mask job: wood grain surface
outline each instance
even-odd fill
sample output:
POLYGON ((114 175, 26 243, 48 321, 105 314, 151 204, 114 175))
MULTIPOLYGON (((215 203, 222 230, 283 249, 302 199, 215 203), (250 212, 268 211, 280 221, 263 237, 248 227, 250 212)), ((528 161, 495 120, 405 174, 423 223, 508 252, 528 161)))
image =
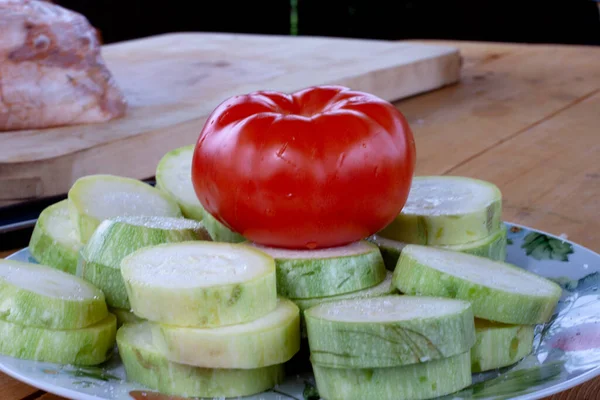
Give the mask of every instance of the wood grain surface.
POLYGON ((197 33, 183 33, 162 35, 109 45, 103 48, 103 57, 129 102, 129 109, 125 117, 106 123, 48 129, 0 133, 0 206, 21 200, 64 194, 79 176, 97 173, 109 173, 143 179, 152 176, 165 148, 194 143, 209 113, 227 97, 263 89, 291 92, 313 85, 326 84, 340 84, 373 93, 387 100, 396 100, 455 82, 459 77, 461 63, 459 51, 451 46, 425 45, 420 43, 330 38, 197 33))
MULTIPOLYGON (((470 176, 493 181, 503 191, 505 220, 530 226, 556 234, 566 234, 568 238, 595 251, 600 252, 600 130, 600 48, 569 46, 523 45, 457 42, 445 42, 441 44, 459 47, 464 58, 461 82, 455 85, 395 103, 409 119, 417 141, 417 174, 450 174, 470 176)), ((36 399, 53 400, 58 399, 0 374, 0 392, 6 400, 36 399)), ((555 400, 600 398, 600 377, 551 397, 555 400)))

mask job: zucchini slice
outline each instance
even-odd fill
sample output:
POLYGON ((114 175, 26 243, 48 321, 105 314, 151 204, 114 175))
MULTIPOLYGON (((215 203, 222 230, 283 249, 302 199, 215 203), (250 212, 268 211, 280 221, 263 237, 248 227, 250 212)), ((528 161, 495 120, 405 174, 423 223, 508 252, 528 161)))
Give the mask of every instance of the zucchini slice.
POLYGON ((252 243, 251 245, 268 254, 274 258, 277 266, 277 289, 279 295, 293 299, 305 299, 343 294, 365 289, 379 284, 385 279, 386 271, 381 254, 377 246, 365 241, 358 241, 345 246, 312 250, 295 250, 267 247, 252 243))
POLYGON ((111 314, 107 314, 106 318, 93 325, 84 328, 76 329, 57 330, 26 326, 0 320, 0 353, 9 356, 24 359, 62 364, 85 365, 95 365, 103 363, 111 356, 115 345, 116 323, 116 317, 111 314))
POLYGON ((169 194, 179 205, 185 217, 197 220, 202 220, 211 237, 214 241, 223 242, 237 243, 245 241, 245 238, 238 233, 234 232, 217 220, 203 208, 195 192, 191 177, 191 167, 195 145, 188 145, 172 150, 165 154, 158 164, 156 172, 156 187, 169 194))
POLYGON ((208 234, 200 222, 193 220, 181 218, 142 216, 131 216, 129 217, 118 217, 101 223, 82 250, 77 275, 92 283, 104 292, 108 306, 116 308, 129 309, 130 305, 120 269, 121 260, 126 256, 141 248, 159 244, 198 240, 210 240, 208 234))
POLYGON ((156 347, 153 340, 150 324, 146 323, 126 324, 117 331, 117 341, 119 352, 125 368, 127 380, 139 383, 167 395, 190 397, 215 398, 245 396, 259 393, 269 389, 282 382, 284 377, 284 369, 282 365, 275 365, 253 369, 225 369, 203 368, 174 363, 168 360, 156 347))
POLYGON ((83 328, 94 324, 106 318, 108 313, 104 295, 101 290, 82 279, 70 274, 44 265, 0 259, 0 319, 8 322, 26 326, 53 329, 74 329, 83 328))
POLYGON ((404 294, 455 298, 471 302, 475 317, 508 324, 529 325, 547 322, 552 315, 563 290, 554 282, 510 264, 468 254, 430 247, 415 245, 407 245, 403 249, 394 272, 393 283, 404 294))
POLYGON ((367 299, 354 299, 325 303, 306 310, 305 316, 312 362, 324 366, 335 368, 376 368, 400 366, 445 358, 468 352, 475 342, 474 318, 470 304, 466 301, 429 297, 419 297, 395 295, 389 295, 367 299))
POLYGON ((293 299, 293 302, 299 307, 301 312, 320 304, 337 301, 353 299, 363 299, 382 296, 392 294, 398 290, 392 285, 392 273, 388 271, 384 280, 377 285, 361 290, 356 291, 334 296, 319 297, 304 299, 293 299))
POLYGON ((388 271, 384 280, 379 284, 366 289, 361 290, 334 296, 320 297, 305 299, 293 299, 294 303, 299 307, 301 313, 300 316, 301 337, 306 338, 307 336, 306 327, 304 315, 304 311, 319 304, 350 299, 356 299, 377 297, 386 295, 396 293, 397 289, 392 284, 392 273, 388 271))
POLYGON ((29 244, 29 250, 31 254, 39 263, 73 274, 76 272, 79 251, 83 245, 79 240, 69 216, 68 205, 68 200, 64 200, 47 207, 40 214, 33 231, 29 244))
POLYGON ((153 339, 159 351, 171 361, 184 364, 208 368, 254 369, 271 365, 281 364, 290 360, 300 349, 299 308, 289 300, 280 298, 274 311, 260 318, 246 323, 208 329, 179 327, 170 325, 158 324, 153 324, 153 339))
POLYGON ((164 244, 143 248, 122 259, 121 270, 132 310, 137 316, 151 321, 180 326, 213 327, 243 323, 262 317, 275 309, 277 301, 275 270, 275 264, 272 258, 254 248, 240 244, 222 243, 203 241, 164 244))
POLYGON ((392 223, 379 232, 380 236, 410 244, 433 245, 443 245, 462 244, 482 239, 491 235, 500 230, 502 223, 502 198, 500 190, 492 183, 472 178, 453 176, 420 176, 413 179, 407 202, 401 212, 392 223))
POLYGON ((174 149, 168 152, 162 157, 157 166, 155 177, 156 181, 156 187, 170 195, 179 205, 185 217, 196 220, 203 220, 203 208, 195 193, 191 179, 191 166, 195 145, 189 145, 174 149))
POLYGON ((181 217, 181 211, 176 202, 163 192, 141 181, 130 178, 111 175, 104 175, 100 174, 82 177, 76 180, 68 193, 69 215, 81 242, 85 244, 102 221, 108 219, 121 216, 148 216, 181 217))
MULTIPOLYGON (((474 255, 488 258, 497 261, 506 261, 507 245, 506 239, 507 235, 507 230, 506 226, 502 226, 500 230, 492 235, 480 240, 468 243, 457 245, 444 245, 432 246, 448 250, 461 252, 474 255)), ((393 271, 402 250, 407 244, 382 237, 378 235, 373 235, 368 240, 378 246, 381 252, 387 269, 393 271)))
POLYGON ((359 400, 370 399, 385 400, 408 399, 424 399, 433 398, 455 392, 469 386, 472 382, 469 351, 452 357, 398 367, 381 368, 347 369, 326 367, 313 363, 313 368, 318 392, 323 399, 332 400, 359 400))
POLYGON ((512 365, 527 356, 533 349, 534 325, 510 325, 479 319, 475 319, 476 342, 471 351, 472 373, 481 372, 512 365))

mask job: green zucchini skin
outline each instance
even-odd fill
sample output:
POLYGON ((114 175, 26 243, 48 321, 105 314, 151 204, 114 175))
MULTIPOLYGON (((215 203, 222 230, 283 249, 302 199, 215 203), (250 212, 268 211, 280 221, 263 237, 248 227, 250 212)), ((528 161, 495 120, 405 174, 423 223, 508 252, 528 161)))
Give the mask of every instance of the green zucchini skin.
POLYGON ((475 373, 496 369, 514 364, 532 352, 533 347, 534 329, 534 325, 508 325, 479 319, 475 319, 476 342, 471 351, 472 372, 475 373))
POLYGON ((307 250, 290 250, 270 248, 254 244, 247 244, 260 250, 273 257, 276 263, 277 271, 277 290, 279 295, 292 299, 308 299, 320 297, 334 296, 366 289, 379 284, 386 278, 385 266, 380 252, 377 246, 367 241, 360 241, 348 245, 329 249, 307 250))
POLYGON ((481 180, 456 176, 418 176, 413 178, 411 189, 406 203, 402 211, 393 222, 379 232, 380 236, 409 244, 430 245, 458 245, 483 239, 499 231, 502 225, 502 196, 498 187, 491 183, 481 180))
POLYGON ((392 295, 366 299, 354 299, 325 303, 306 310, 305 315, 312 362, 319 365, 334 368, 380 368, 401 366, 446 358, 469 351, 475 342, 474 319, 470 303, 458 300, 438 298, 392 295))
POLYGON ((147 322, 139 324, 127 324, 122 326, 117 333, 117 343, 128 381, 136 382, 167 395, 189 397, 200 397, 204 398, 245 396, 260 393, 273 387, 282 382, 285 374, 284 365, 273 365, 261 368, 251 369, 224 369, 204 368, 175 363, 168 360, 155 346, 152 337, 151 328, 147 322))
POLYGON ((472 304, 474 317, 508 324, 525 325, 533 325, 549 321, 562 294, 562 289, 554 282, 510 264, 472 255, 425 246, 407 245, 402 251, 393 276, 393 284, 402 293, 419 296, 432 296, 454 298, 468 301, 472 304))
POLYGON ((128 255, 141 248, 166 243, 173 243, 197 240, 210 240, 208 233, 201 222, 182 218, 136 216, 132 217, 120 217, 103 221, 97 228, 81 251, 78 268, 76 273, 99 288, 104 292, 108 306, 121 309, 127 309, 131 308, 121 272, 121 261, 128 255))
POLYGON ((0 354, 28 360, 85 366, 97 365, 106 361, 112 354, 115 342, 116 326, 116 317, 109 313, 106 318, 95 324, 84 328, 76 329, 57 330, 25 326, 0 320, 0 354))
POLYGON ((41 212, 39 217, 35 224, 29 244, 29 250, 32 256, 40 263, 71 274, 75 274, 77 266, 79 251, 83 245, 79 240, 69 217, 68 200, 64 200, 47 207, 41 212))
MULTIPOLYGON (((457 245, 445 245, 431 246, 448 250, 461 252, 477 256, 485 257, 497 261, 505 261, 507 252, 507 227, 503 225, 499 231, 483 239, 473 242, 457 245)), ((402 250, 407 245, 405 243, 382 237, 378 235, 374 235, 366 239, 378 246, 381 251, 387 270, 394 271, 402 250)))
POLYGON ((381 368, 349 369, 324 367, 313 363, 313 369, 318 391, 322 399, 333 400, 355 400, 374 399, 381 400, 412 399, 416 400, 433 398, 453 393, 472 384, 470 354, 466 352, 452 357, 398 367, 381 368))

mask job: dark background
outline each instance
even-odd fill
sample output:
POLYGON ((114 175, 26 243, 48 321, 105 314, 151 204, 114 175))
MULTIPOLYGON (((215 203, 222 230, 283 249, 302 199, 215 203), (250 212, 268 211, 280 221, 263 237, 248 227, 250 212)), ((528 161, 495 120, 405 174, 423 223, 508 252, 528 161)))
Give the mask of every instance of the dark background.
POLYGON ((55 0, 56 3, 84 14, 101 33, 105 43, 109 43, 168 32, 189 31, 311 35, 381 39, 386 40, 411 39, 448 39, 539 43, 558 43, 600 45, 600 21, 598 3, 592 0, 572 0, 550 1, 534 0, 510 1, 466 0, 449 1, 411 0, 260 0, 231 1, 223 0, 202 1, 102 0, 55 0))

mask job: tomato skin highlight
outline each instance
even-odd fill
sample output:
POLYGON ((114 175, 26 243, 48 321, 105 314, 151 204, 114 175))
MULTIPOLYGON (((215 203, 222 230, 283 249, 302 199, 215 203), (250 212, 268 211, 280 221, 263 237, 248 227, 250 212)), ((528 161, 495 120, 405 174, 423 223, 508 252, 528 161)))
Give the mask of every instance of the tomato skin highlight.
POLYGON ((192 179, 195 191, 203 207, 222 223, 251 241, 268 246, 298 249, 331 247, 347 244, 375 233, 390 223, 405 204, 413 176, 416 157, 414 138, 406 119, 393 105, 373 95, 339 86, 319 86, 305 89, 290 95, 271 91, 256 92, 227 99, 212 112, 199 135, 192 162, 192 179))

